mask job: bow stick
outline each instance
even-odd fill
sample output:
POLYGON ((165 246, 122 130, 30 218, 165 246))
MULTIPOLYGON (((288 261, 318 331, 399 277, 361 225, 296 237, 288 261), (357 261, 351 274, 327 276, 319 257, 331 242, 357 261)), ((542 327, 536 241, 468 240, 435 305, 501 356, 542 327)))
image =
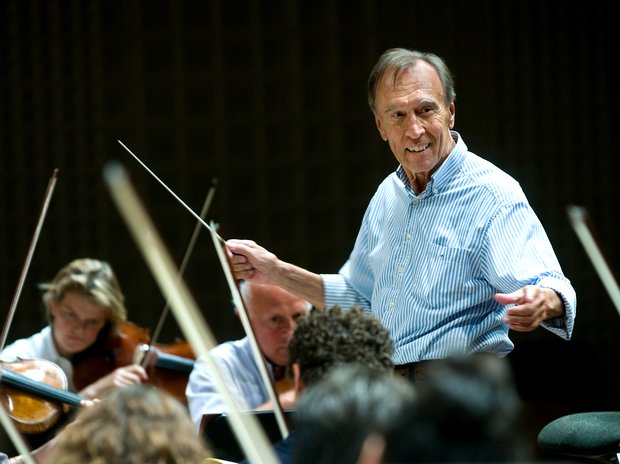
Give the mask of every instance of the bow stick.
POLYGON ((58 169, 56 168, 53 172, 51 177, 45 194, 43 203, 27 255, 26 259, 19 278, 18 283, 7 317, 0 340, 0 352, 4 349, 9 329, 13 319, 17 305, 25 280, 43 224, 48 208, 57 180, 58 169))
POLYGON ((620 290, 616 281, 612 273, 591 232, 586 223, 586 219, 587 213, 584 207, 573 205, 567 206, 567 212, 573 228, 592 263, 618 312, 620 315, 620 290))
MULTIPOLYGON (((211 232, 214 244, 228 284, 232 294, 234 303, 239 310, 241 317, 242 323, 250 341, 251 348, 256 359, 263 382, 272 388, 267 388, 270 399, 274 405, 274 412, 282 437, 285 438, 290 434, 284 416, 283 411, 271 379, 267 371, 266 362, 261 352, 252 329, 242 298, 233 276, 229 263, 222 246, 216 236, 211 232)), ((214 225, 212 222, 210 231, 214 231, 214 225)))
POLYGON ((229 391, 218 366, 210 354, 210 350, 216 345, 216 341, 184 282, 180 277, 156 230, 132 187, 124 170, 118 163, 105 165, 104 176, 111 194, 159 285, 168 300, 178 322, 196 353, 204 359, 212 375, 215 384, 229 410, 227 417, 249 461, 255 464, 277 464, 275 453, 265 434, 253 415, 242 415, 234 398, 229 391))
POLYGON ((36 464, 23 438, 5 409, 4 404, 0 408, 0 421, 20 455, 21 458, 29 464, 36 464))
MULTIPOLYGON (((233 298, 241 316, 242 323, 249 340, 256 363, 271 401, 274 406, 274 413, 283 438, 287 437, 289 433, 286 423, 281 405, 271 378, 268 373, 265 364, 265 360, 258 345, 246 311, 234 280, 230 281, 227 276, 230 289, 233 294, 233 298)), ((214 240, 225 246, 225 241, 217 233, 214 226, 208 224, 188 206, 143 162, 124 144, 119 140, 119 144, 142 166, 182 205, 203 225, 209 230, 214 240)), ((230 271, 229 265, 227 259, 220 258, 221 264, 225 273, 230 271)), ((216 246, 219 255, 222 251, 220 247, 216 246)))
MULTIPOLYGON (((197 222, 187 247, 181 264, 179 270, 179 276, 183 276, 201 229, 201 223, 197 222)), ((167 300, 150 342, 148 350, 155 345, 156 341, 159 337, 165 320, 169 312, 169 304, 167 300)), ((204 220, 212 202, 215 193, 215 189, 218 181, 214 178, 211 185, 200 213, 200 218, 204 220)), ((141 365, 144 369, 148 363, 149 356, 144 356, 141 365)))
MULTIPOLYGON (((58 170, 56 167, 53 172, 48 184, 39 216, 22 271, 18 280, 18 284, 0 337, 0 352, 4 348, 8 334, 9 329, 12 322, 25 280, 38 240, 57 180, 58 170)), ((23 459, 29 464, 36 464, 24 440, 3 405, 0 409, 0 420, 4 428, 12 442, 23 459)))

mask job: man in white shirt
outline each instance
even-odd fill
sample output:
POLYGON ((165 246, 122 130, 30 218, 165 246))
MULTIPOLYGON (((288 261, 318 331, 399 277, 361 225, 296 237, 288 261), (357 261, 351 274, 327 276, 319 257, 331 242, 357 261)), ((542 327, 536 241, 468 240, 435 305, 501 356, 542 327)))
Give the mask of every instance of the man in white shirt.
MULTIPOLYGON (((288 360, 288 343, 296 328, 298 319, 306 315, 311 306, 308 302, 276 286, 253 284, 242 282, 240 290, 256 341, 267 362, 269 372, 277 386, 286 382, 283 376, 288 360)), ((269 393, 261 375, 248 336, 241 339, 222 343, 214 348, 210 353, 220 369, 233 397, 237 399, 240 410, 268 410, 274 408, 269 399, 269 393)), ((204 360, 198 358, 189 377, 186 393, 189 411, 193 422, 199 427, 205 414, 218 414, 227 412, 222 396, 218 392, 204 360)), ((283 409, 293 407, 294 396, 291 388, 285 388, 278 398, 283 409)))

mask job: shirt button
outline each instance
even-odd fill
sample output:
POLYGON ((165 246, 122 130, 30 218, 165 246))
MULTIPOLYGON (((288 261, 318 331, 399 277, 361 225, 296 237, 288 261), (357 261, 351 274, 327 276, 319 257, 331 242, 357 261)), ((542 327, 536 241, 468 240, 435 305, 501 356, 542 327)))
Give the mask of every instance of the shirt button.
POLYGON ((408 233, 407 235, 406 233, 406 240, 408 240, 408 241, 412 239, 412 235, 408 233))

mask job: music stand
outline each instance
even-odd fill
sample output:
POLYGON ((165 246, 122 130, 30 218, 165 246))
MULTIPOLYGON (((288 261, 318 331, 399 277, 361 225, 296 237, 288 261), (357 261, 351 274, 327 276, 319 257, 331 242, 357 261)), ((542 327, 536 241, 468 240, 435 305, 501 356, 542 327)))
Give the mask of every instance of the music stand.
MULTIPOLYGON (((237 462, 241 461, 246 458, 243 450, 230 426, 229 422, 225 414, 205 414, 202 419, 200 428, 202 435, 207 442, 214 456, 220 459, 237 462)), ((282 439, 282 435, 273 411, 253 411, 241 413, 254 415, 265 432, 270 442, 275 443, 282 439)), ((290 424, 293 410, 284 410, 283 412, 286 423, 290 424)))

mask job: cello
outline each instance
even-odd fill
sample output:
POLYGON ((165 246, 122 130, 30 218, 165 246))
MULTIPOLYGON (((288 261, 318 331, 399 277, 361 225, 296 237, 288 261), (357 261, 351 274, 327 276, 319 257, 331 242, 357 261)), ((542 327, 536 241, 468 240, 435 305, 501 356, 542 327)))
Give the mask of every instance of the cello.
POLYGON ((41 359, 29 359, 0 364, 0 400, 10 418, 14 421, 17 428, 20 432, 29 434, 47 431, 57 422, 63 412, 67 411, 66 406, 81 407, 84 400, 78 395, 67 391, 67 379, 63 371, 53 362, 41 359))
MULTIPOLYGON (((68 383, 65 374, 56 364, 45 360, 35 359, 33 360, 17 360, 13 362, 0 362, 0 400, 9 417, 15 421, 18 429, 25 433, 38 433, 47 430, 56 423, 63 411, 59 405, 61 403, 77 406, 81 406, 81 398, 66 391, 68 383)), ((37 223, 7 316, 0 339, 0 351, 4 348, 10 326, 16 311, 17 305, 45 218, 58 179, 58 169, 54 169, 46 190, 37 223)))
MULTIPOLYGON (((82 404, 82 399, 50 384, 67 386, 67 379, 62 370, 56 365, 48 361, 31 360, 12 363, 0 362, 0 421, 16 449, 28 464, 35 464, 25 441, 18 429, 27 432, 47 430, 58 420, 61 410, 59 404, 64 403, 78 406, 82 404), (32 379, 33 371, 38 379, 32 379)), ((4 348, 8 333, 34 252, 58 177, 57 167, 53 172, 48 184, 37 223, 7 316, 0 339, 0 351, 4 348)))
POLYGON ((186 404, 185 389, 189 374, 192 370, 195 358, 193 351, 186 341, 178 341, 168 344, 153 344, 149 329, 141 327, 132 322, 128 321, 120 326, 118 332, 99 348, 77 356, 72 360, 73 368, 73 380, 78 392, 118 368, 132 364, 138 364, 145 368, 149 378, 143 383, 152 385, 165 390, 182 403, 186 404))

